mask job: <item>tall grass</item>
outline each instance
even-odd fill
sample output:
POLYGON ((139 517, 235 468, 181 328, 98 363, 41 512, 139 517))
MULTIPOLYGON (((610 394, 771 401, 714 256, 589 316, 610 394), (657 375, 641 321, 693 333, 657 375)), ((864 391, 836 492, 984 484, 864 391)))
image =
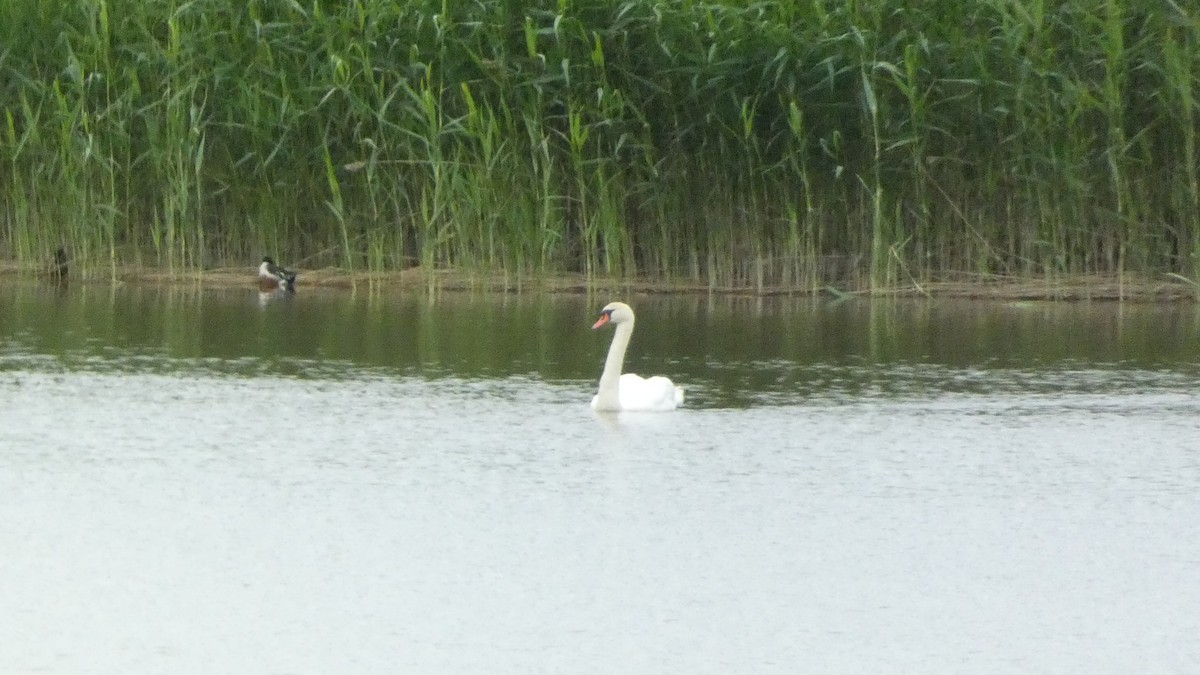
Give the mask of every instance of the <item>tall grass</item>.
POLYGON ((182 269, 251 262, 266 252, 292 264, 378 270, 457 267, 516 276, 575 271, 594 278, 635 276, 709 284, 814 289, 827 284, 882 287, 966 276, 1056 277, 1088 273, 1200 275, 1200 14, 1179 3, 1149 8, 1129 0, 862 2, 675 2, 564 0, 554 3, 327 0, 11 0, 0 5, 0 255, 36 266, 65 244, 78 266, 98 274, 131 263, 182 269))

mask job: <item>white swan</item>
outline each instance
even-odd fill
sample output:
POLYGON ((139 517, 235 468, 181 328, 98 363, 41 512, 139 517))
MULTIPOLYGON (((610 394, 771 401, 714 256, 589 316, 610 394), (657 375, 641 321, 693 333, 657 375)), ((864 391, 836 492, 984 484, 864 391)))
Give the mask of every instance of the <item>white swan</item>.
POLYGON ((594 330, 608 323, 614 323, 616 328, 599 383, 598 394, 591 400, 591 408, 600 411, 662 411, 673 410, 683 402, 683 390, 666 377, 656 376, 646 379, 631 373, 622 374, 624 356, 633 331, 635 317, 632 309, 624 303, 614 302, 604 307, 599 318, 593 326, 594 330))

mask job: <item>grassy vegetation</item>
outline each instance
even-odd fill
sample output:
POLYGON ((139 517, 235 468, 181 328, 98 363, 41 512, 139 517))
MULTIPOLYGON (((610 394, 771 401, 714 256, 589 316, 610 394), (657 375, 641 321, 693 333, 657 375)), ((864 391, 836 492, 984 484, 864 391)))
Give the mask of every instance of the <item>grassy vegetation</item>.
POLYGON ((7 0, 0 10, 0 256, 40 266, 64 243, 79 267, 96 274, 130 264, 186 270, 254 261, 266 251, 291 264, 363 270, 466 268, 518 277, 559 272, 724 285, 881 287, 996 275, 1052 279, 1085 274, 1171 274, 1200 279, 1200 13, 1185 4, 1115 0, 1005 0, 697 2, 566 0, 532 6, 510 0, 453 3, 422 0, 7 0))

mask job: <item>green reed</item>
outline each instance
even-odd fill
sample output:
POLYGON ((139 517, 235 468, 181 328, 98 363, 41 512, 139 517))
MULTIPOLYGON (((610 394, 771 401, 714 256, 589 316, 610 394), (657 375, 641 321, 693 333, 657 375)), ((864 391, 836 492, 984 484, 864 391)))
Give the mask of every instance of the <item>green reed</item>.
POLYGON ((98 274, 132 263, 177 269, 251 263, 265 253, 299 264, 383 271, 420 265, 429 276, 446 267, 526 277, 561 272, 764 288, 889 287, 970 275, 1057 279, 1078 273, 1176 274, 1195 279, 1200 268, 1200 99, 1200 17, 1179 5, 1152 11, 1128 0, 1008 1, 667 3, 567 0, 543 4, 362 0, 347 3, 204 0, 12 0, 0 8, 0 255, 36 269, 64 244, 80 268, 98 274))

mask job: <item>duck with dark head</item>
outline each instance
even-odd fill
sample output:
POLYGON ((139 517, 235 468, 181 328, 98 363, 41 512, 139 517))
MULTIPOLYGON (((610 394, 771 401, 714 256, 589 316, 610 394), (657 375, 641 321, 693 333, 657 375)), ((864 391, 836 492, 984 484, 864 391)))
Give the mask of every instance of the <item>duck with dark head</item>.
POLYGON ((293 271, 278 266, 272 258, 268 256, 263 259, 258 271, 258 278, 260 290, 267 291, 278 289, 294 293, 297 274, 293 271))

